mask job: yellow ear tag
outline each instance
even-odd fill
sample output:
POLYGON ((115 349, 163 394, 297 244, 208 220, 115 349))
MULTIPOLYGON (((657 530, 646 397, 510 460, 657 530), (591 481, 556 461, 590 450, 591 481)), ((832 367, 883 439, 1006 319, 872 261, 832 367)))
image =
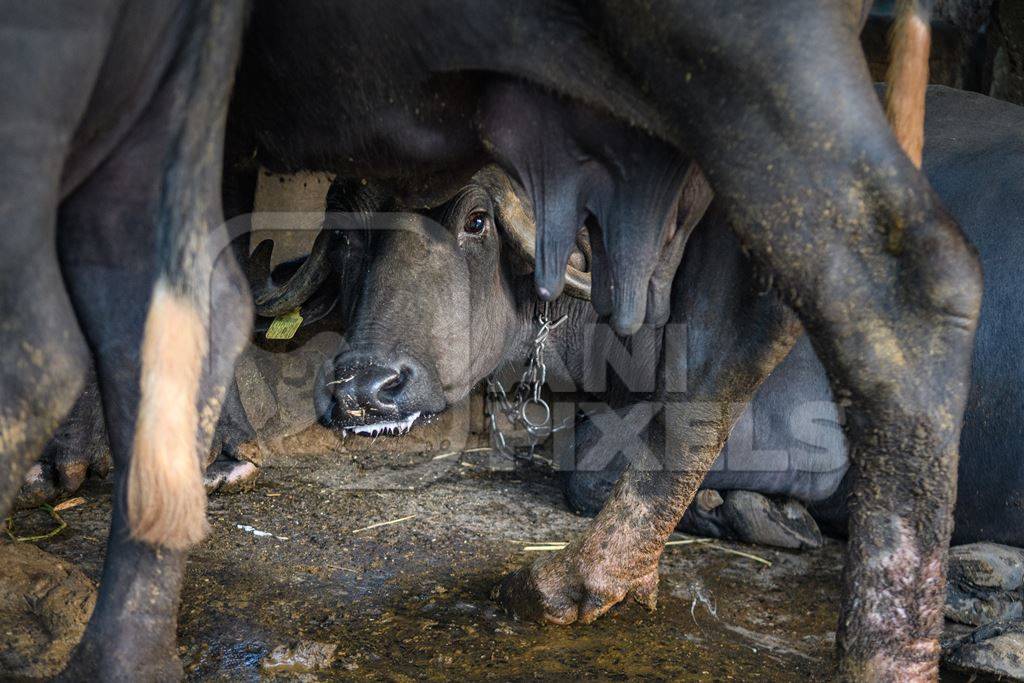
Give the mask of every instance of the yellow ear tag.
POLYGON ((292 311, 278 316, 271 323, 266 332, 266 338, 269 340, 287 340, 293 338, 301 325, 303 318, 300 314, 300 310, 296 309, 292 311))

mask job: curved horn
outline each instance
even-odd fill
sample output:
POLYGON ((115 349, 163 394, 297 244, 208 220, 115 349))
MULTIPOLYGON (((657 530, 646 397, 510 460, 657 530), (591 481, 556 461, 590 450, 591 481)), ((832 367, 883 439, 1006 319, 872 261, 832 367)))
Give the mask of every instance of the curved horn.
MULTIPOLYGON (((507 174, 495 166, 488 166, 476 176, 489 192, 495 205, 496 219, 502 225, 510 243, 518 255, 531 264, 535 263, 536 245, 536 225, 532 211, 523 201, 524 191, 507 174)), ((591 294, 591 274, 575 267, 571 261, 567 269, 564 293, 575 298, 590 300, 591 294)), ((590 263, 589 243, 579 245, 584 256, 583 261, 590 263)))
POLYGON ((296 309, 309 299, 326 280, 331 272, 330 247, 333 241, 333 231, 321 229, 307 258, 287 282, 281 285, 275 285, 271 277, 270 264, 274 241, 268 239, 260 243, 250 256, 247 271, 256 311, 258 315, 265 317, 274 317, 296 309))

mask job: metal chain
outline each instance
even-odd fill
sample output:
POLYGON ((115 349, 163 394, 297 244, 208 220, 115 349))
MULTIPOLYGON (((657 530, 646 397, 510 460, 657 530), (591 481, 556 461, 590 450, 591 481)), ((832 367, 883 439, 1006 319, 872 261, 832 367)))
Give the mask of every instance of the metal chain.
POLYGON ((549 302, 545 302, 537 317, 538 329, 533 341, 533 347, 520 380, 513 386, 511 400, 500 381, 491 376, 487 381, 486 410, 493 449, 509 457, 516 458, 521 457, 508 443, 497 421, 498 413, 503 414, 511 425, 522 425, 530 436, 530 443, 527 459, 534 460, 536 447, 554 432, 565 426, 553 427, 551 408, 541 393, 547 377, 547 369, 544 358, 545 348, 550 333, 564 323, 568 316, 564 315, 552 322, 549 313, 549 302), (531 416, 530 411, 540 414, 531 416))

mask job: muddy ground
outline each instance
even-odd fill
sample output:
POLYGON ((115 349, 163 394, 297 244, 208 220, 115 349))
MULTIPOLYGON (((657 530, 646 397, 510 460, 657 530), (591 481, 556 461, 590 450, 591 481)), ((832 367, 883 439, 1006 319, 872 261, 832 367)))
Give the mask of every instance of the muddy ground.
MULTIPOLYGON (((179 629, 180 651, 189 680, 255 680, 271 676, 311 680, 384 679, 621 679, 639 677, 706 681, 823 680, 827 675, 834 639, 842 546, 832 541, 819 551, 795 553, 726 543, 717 545, 763 557, 771 566, 706 545, 670 546, 662 562, 661 605, 653 615, 636 604, 621 606, 591 626, 555 627, 513 622, 488 598, 491 587, 501 575, 538 554, 522 550, 527 542, 565 541, 587 522, 565 510, 557 480, 539 467, 509 464, 485 452, 442 456, 302 455, 269 462, 254 490, 211 498, 212 535, 192 556, 185 585, 179 629), (358 532, 361 527, 415 515, 406 521, 358 532)), ((62 512, 69 528, 38 546, 78 566, 95 582, 100 574, 110 498, 109 482, 90 482, 81 493, 87 502, 62 512)), ((44 512, 20 512, 14 520, 19 533, 45 530, 52 522, 44 512)))

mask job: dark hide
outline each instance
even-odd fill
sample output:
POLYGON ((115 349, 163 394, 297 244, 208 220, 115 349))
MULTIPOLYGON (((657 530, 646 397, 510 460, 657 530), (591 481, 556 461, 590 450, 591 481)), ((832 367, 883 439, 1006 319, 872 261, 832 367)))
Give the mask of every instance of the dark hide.
POLYGON ((234 260, 206 252, 207 239, 221 223, 219 188, 221 141, 231 75, 236 64, 243 11, 241 3, 78 2, 7 4, 2 12, 0 125, 0 212, 6 239, 0 265, 0 307, 11 314, 0 328, 0 397, 0 514, 6 511, 29 466, 77 395, 90 362, 96 369, 113 459, 117 467, 113 516, 97 606, 64 675, 71 680, 168 680, 182 677, 174 632, 185 553, 132 540, 127 521, 125 475, 133 455, 132 441, 140 398, 140 343, 154 285, 159 278, 200 322, 207 352, 201 358, 196 410, 200 417, 197 434, 177 435, 196 444, 196 458, 209 442, 224 388, 250 318, 243 280, 234 260))
MULTIPOLYGON (((933 85, 928 92, 924 171, 980 254, 985 274, 985 295, 974 351, 972 384, 964 416, 953 544, 989 541, 1024 547, 1024 459, 1019 452, 1024 433, 1019 416, 1024 413, 1023 377, 1016 359, 1024 353, 1018 341, 1024 337, 1024 314, 1019 289, 1019 263, 1024 254, 1024 109, 985 97, 933 85)), ((849 465, 847 444, 841 430, 840 409, 834 404, 826 373, 805 336, 757 392, 702 486, 717 490, 739 489, 793 497, 816 506, 811 510, 818 520, 835 533, 846 535, 848 485, 841 486, 849 465)), ((575 477, 569 484, 570 497, 576 506, 592 514, 598 511, 623 464, 603 476, 575 477)), ((690 342, 713 348, 719 340, 711 335, 695 335, 691 328, 690 342)))
MULTIPOLYGON (((1019 452, 1024 433, 1019 416, 1024 413, 1023 377, 1017 360, 1024 352, 1018 342, 1024 329, 1024 314, 1019 289, 1019 263, 1024 254, 1024 109, 982 96, 936 86, 928 90, 924 171, 980 254, 985 274, 985 297, 974 348, 972 385, 965 411, 952 542, 956 544, 989 541, 1024 547, 1024 459, 1019 452)), ((824 371, 806 340, 802 340, 762 387, 753 401, 755 448, 801 458, 801 468, 776 473, 756 469, 757 458, 728 447, 724 456, 755 467, 747 473, 711 470, 704 484, 710 488, 737 488, 783 494, 820 504, 811 511, 827 528, 846 535, 848 486, 838 488, 845 469, 846 442, 841 438, 824 371)), ((751 418, 749 411, 739 423, 751 418)))
MULTIPOLYGON (((932 189, 901 151, 875 98, 858 39, 867 3, 839 0, 787 0, 769 3, 663 0, 641 5, 612 0, 585 2, 456 3, 439 12, 435 2, 400 3, 312 3, 298 13, 290 3, 258 3, 247 42, 233 119, 240 129, 238 148, 284 170, 308 168, 386 180, 405 201, 448 199, 490 153, 476 125, 489 119, 481 105, 497 74, 575 101, 662 140, 698 162, 716 193, 724 219, 803 324, 841 402, 851 402, 847 427, 853 458, 851 533, 837 641, 841 676, 854 681, 936 675, 946 548, 951 530, 957 448, 981 290, 978 261, 932 189)), ((657 557, 738 414, 730 407, 705 420, 701 445, 685 451, 663 478, 628 469, 611 500, 583 537, 513 578, 502 595, 511 610, 563 623, 595 618, 629 593, 653 605, 657 557)), ((754 316, 721 332, 751 336, 702 363, 683 398, 744 404, 796 338, 781 311, 745 295, 718 303, 754 316)), ((545 245, 534 279, 552 297, 560 291, 561 263, 578 226, 538 224, 538 243, 545 245)), ((632 327, 649 282, 613 303, 612 319, 620 329, 632 327)), ((624 232, 640 244, 656 244, 661 225, 599 225, 603 233, 624 232)), ((663 428, 670 443, 685 443, 695 414, 667 417, 663 428)), ((609 273, 650 272, 650 263, 629 265, 633 256, 610 251, 609 273)), ((545 179, 539 192, 557 191, 557 179, 545 179)))

